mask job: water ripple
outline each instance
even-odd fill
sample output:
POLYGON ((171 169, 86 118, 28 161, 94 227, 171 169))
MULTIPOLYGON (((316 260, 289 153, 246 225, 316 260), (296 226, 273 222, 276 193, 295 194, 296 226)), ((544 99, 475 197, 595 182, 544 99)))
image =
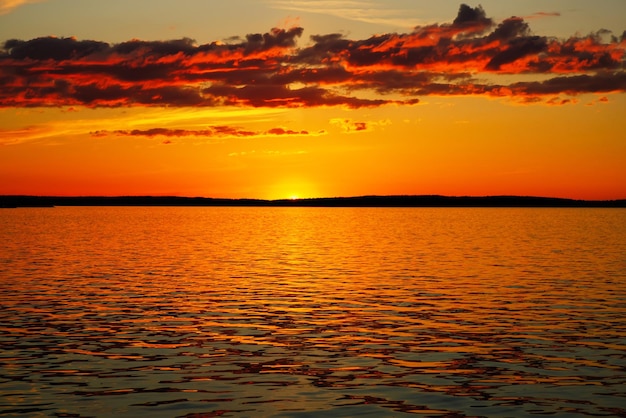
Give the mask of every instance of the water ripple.
POLYGON ((149 416, 160 417, 261 416, 299 417, 415 414, 425 416, 527 416, 541 414, 565 416, 626 416, 626 326, 626 212, 621 210, 369 209, 255 208, 58 208, 52 209, 22 209, 0 214, 0 345, 0 416, 149 416))

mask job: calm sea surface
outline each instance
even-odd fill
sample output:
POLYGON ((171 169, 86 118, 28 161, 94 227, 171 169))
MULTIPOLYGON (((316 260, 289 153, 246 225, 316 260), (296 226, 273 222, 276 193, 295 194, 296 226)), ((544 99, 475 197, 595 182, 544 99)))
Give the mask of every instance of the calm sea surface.
POLYGON ((57 207, 0 210, 0 416, 127 417, 256 417, 375 416, 521 417, 534 415, 579 416, 626 416, 626 209, 218 208, 57 207))

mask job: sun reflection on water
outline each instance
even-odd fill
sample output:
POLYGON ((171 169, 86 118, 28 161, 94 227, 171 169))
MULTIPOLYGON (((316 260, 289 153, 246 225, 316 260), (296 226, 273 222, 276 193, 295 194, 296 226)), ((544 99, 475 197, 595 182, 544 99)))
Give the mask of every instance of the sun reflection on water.
POLYGON ((41 413, 132 416, 254 415, 291 416, 308 413, 347 415, 408 413, 461 416, 489 415, 514 416, 538 414, 622 415, 626 334, 623 327, 625 286, 626 218, 620 210, 212 208, 57 208, 17 210, 0 214, 1 329, 0 382, 2 414, 41 413))

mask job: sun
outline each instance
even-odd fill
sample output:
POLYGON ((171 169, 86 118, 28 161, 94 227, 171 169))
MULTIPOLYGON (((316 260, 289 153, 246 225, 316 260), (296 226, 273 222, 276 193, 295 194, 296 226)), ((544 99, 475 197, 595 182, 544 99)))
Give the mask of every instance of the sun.
POLYGON ((294 176, 292 177, 286 177, 282 178, 275 183, 268 186, 264 195, 271 200, 290 200, 294 201, 319 197, 319 191, 317 185, 313 182, 307 179, 294 176))

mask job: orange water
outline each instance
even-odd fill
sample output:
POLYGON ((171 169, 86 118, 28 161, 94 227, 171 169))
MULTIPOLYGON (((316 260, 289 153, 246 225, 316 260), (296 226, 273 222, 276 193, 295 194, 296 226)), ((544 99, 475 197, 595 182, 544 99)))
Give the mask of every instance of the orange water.
POLYGON ((626 416, 626 210, 614 209, 160 208, 61 207, 37 209, 3 209, 0 218, 0 416, 118 416, 122 417, 265 416, 298 417, 321 416, 499 416, 520 417, 541 414, 564 416, 626 416))

